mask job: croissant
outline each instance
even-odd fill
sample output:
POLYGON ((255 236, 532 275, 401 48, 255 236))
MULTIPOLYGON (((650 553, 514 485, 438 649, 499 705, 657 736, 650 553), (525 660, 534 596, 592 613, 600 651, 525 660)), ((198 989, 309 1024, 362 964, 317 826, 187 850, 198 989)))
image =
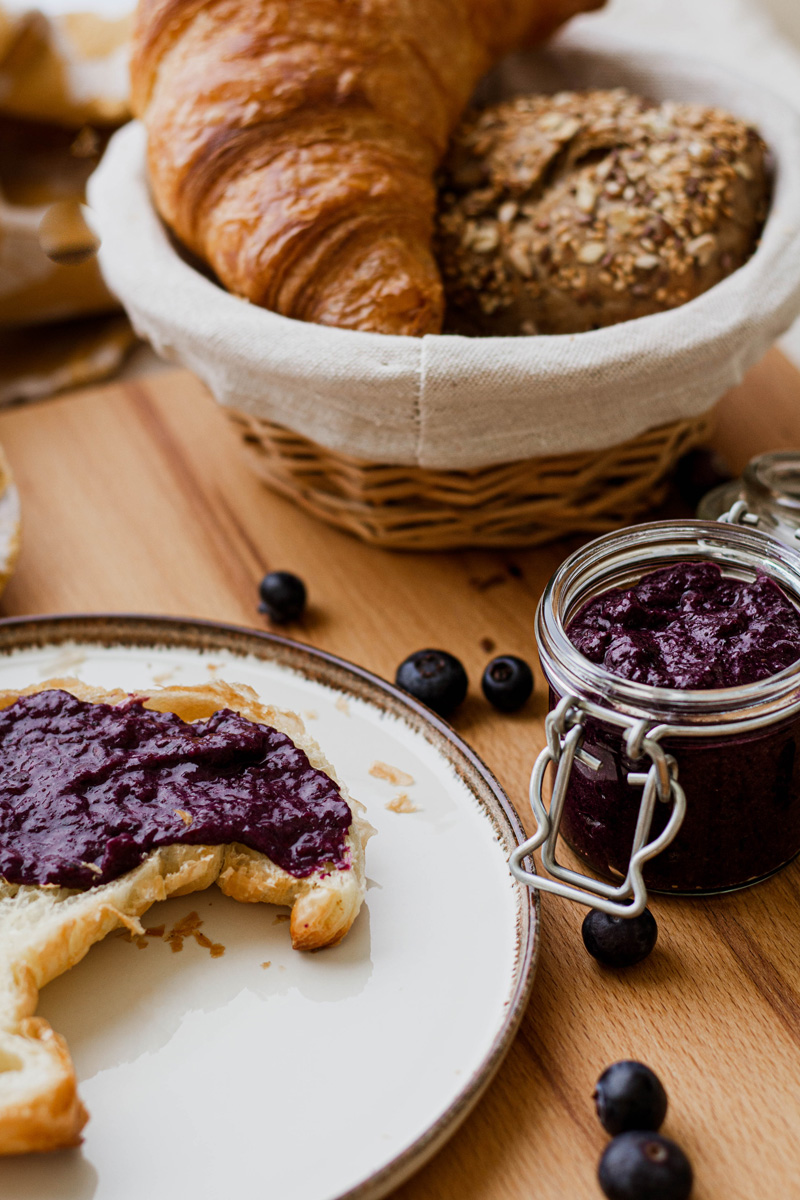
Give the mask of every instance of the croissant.
POLYGON ((443 289, 431 246, 435 205, 434 175, 455 126, 479 77, 506 51, 542 39, 573 13, 602 5, 601 0, 173 0, 139 0, 131 70, 133 106, 148 128, 148 161, 153 193, 159 212, 187 249, 210 266, 226 289, 264 307, 296 319, 361 330, 418 336, 442 329, 443 289))

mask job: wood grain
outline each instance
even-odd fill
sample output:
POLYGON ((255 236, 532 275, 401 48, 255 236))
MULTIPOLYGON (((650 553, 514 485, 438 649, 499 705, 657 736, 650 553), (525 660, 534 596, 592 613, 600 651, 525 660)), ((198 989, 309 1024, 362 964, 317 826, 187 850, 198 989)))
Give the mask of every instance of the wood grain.
MULTIPOLYGON (((455 725, 493 769, 527 822, 527 776, 540 745, 547 698, 541 679, 526 713, 505 718, 491 712, 479 693, 479 675, 492 652, 513 652, 536 661, 532 627, 535 604, 548 577, 571 547, 562 544, 520 553, 469 552, 416 556, 373 550, 310 519, 267 491, 245 468, 235 434, 194 377, 176 371, 147 380, 84 391, 0 415, 0 438, 15 469, 24 511, 24 554, 1 605, 4 615, 105 610, 189 615, 262 627, 256 585, 266 569, 294 569, 308 582, 311 607, 293 635, 390 677, 405 654, 426 645, 443 646, 463 658, 473 684, 455 725)), ((671 1098, 665 1131, 684 1145, 696 1166, 695 1200, 743 1200, 799 1197, 800 1075, 800 866, 796 862, 768 883, 739 894, 698 901, 653 898, 661 933, 657 950, 647 962, 625 972, 604 971, 585 954, 580 937, 582 909, 545 897, 543 946, 533 999, 513 1049, 478 1109, 435 1160, 396 1194, 404 1200, 559 1200, 599 1196, 595 1168, 606 1139, 595 1118, 591 1098, 594 1082, 606 1064, 623 1057, 641 1058, 661 1074, 671 1098)), ((757 450, 800 444, 800 374, 775 351, 720 406, 716 444, 737 468, 757 450)))

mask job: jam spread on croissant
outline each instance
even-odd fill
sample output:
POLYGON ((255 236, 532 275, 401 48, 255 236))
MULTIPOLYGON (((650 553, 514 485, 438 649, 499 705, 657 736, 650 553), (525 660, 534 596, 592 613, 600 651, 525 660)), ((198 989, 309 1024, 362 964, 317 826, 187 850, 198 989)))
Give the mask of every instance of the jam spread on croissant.
POLYGON ((0 876, 15 884, 53 884, 82 889, 111 881, 138 865, 154 849, 176 843, 212 846, 237 842, 261 852, 290 874, 300 878, 328 865, 343 869, 349 865, 345 838, 353 816, 333 779, 311 765, 306 755, 284 732, 252 722, 229 710, 220 710, 207 719, 188 724, 174 714, 149 711, 135 698, 118 706, 88 703, 56 689, 21 698, 0 713, 0 876))
POLYGON ((657 687, 704 689, 740 686, 772 676, 800 659, 800 613, 773 580, 761 574, 749 582, 724 575, 714 563, 684 562, 650 572, 629 588, 608 590, 586 603, 567 627, 569 639, 583 655, 618 676, 657 687))

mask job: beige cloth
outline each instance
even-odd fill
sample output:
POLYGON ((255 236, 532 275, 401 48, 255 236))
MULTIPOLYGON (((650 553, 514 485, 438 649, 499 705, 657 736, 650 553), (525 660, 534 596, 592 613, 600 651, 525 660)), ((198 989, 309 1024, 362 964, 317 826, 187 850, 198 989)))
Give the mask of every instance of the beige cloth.
POLYGON ((20 550, 21 536, 21 520, 19 494, 13 480, 11 469, 0 447, 0 594, 3 591, 14 570, 20 550))
POLYGON ((0 5, 0 111, 29 119, 59 124, 76 129, 85 124, 119 125, 128 116, 128 42, 132 20, 131 16, 113 19, 86 12, 67 13, 49 18, 34 9, 21 13, 12 12, 0 5))
POLYGON ((623 47, 611 37, 600 52, 589 34, 565 38, 556 47, 519 60, 499 79, 500 91, 625 85, 648 96, 718 104, 756 124, 772 149, 778 166, 773 206, 758 250, 747 264, 709 292, 673 311, 589 333, 570 336, 472 339, 446 336, 405 339, 324 328, 288 320, 227 294, 180 258, 151 207, 147 186, 143 127, 133 123, 116 135, 88 191, 102 236, 101 265, 110 287, 120 296, 136 327, 164 355, 185 364, 203 378, 221 403, 283 424, 332 449, 369 460, 456 469, 610 446, 658 425, 703 413, 754 364, 800 312, 800 116, 777 96, 724 71, 685 57, 623 47))
POLYGON ((81 322, 74 318, 113 311, 119 307, 103 283, 95 260, 90 259, 74 266, 55 263, 42 251, 38 227, 53 203, 82 199, 87 178, 99 158, 109 127, 128 119, 128 39, 130 19, 110 20, 91 14, 67 14, 49 19, 34 10, 14 14, 0 4, 0 403, 50 394, 67 386, 93 381, 115 371, 134 338, 118 316, 81 322), (32 335, 20 332, 20 326, 49 324, 32 335), (71 322, 51 328, 49 322, 71 322))
POLYGON ((128 116, 127 38, 130 20, 112 21, 89 14, 74 14, 48 20, 38 11, 14 14, 0 6, 0 315, 0 327, 52 320, 110 308, 112 303, 92 262, 74 268, 55 264, 40 250, 37 228, 51 203, 82 196, 86 180, 102 147, 102 137, 84 126, 119 125, 128 116), (93 139, 98 143, 93 155, 93 139))

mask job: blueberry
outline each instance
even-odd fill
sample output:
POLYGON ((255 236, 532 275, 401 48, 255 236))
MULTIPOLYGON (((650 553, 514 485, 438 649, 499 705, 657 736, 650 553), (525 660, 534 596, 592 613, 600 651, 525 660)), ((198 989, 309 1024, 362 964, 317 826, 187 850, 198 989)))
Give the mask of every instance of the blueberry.
POLYGON ((305 608, 307 596, 306 588, 303 582, 298 576, 286 571, 273 571, 264 576, 259 587, 260 600, 259 611, 266 613, 273 622, 280 624, 296 621, 302 614, 305 608))
POLYGON ((664 1121, 668 1103, 666 1093, 659 1079, 651 1069, 640 1062, 625 1060, 610 1065, 600 1076, 595 1087, 594 1098, 598 1117, 605 1130, 613 1136, 630 1130, 645 1131, 657 1131, 664 1121))
POLYGON ((692 1188, 693 1174, 691 1164, 682 1150, 672 1141, 656 1133, 644 1131, 628 1131, 617 1136, 608 1145, 600 1161, 598 1172, 599 1183, 608 1200, 688 1200, 692 1188))
POLYGON ((397 669, 395 681, 398 686, 418 699, 442 716, 448 716, 465 698, 468 687, 468 679, 464 667, 456 657, 446 651, 431 649, 424 649, 414 653, 404 660, 397 669))
POLYGON ((608 915, 598 910, 590 910, 583 922, 582 929, 583 941, 588 952, 603 965, 614 967, 623 967, 635 965, 649 955, 656 944, 658 929, 655 919, 646 907, 639 916, 628 918, 608 915))
POLYGON ((522 707, 531 695, 534 684, 533 675, 530 667, 524 659, 511 655, 497 656, 488 663, 482 678, 482 689, 487 700, 497 709, 504 712, 513 712, 522 707))

